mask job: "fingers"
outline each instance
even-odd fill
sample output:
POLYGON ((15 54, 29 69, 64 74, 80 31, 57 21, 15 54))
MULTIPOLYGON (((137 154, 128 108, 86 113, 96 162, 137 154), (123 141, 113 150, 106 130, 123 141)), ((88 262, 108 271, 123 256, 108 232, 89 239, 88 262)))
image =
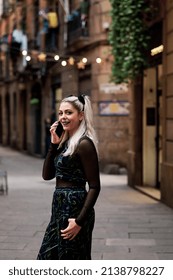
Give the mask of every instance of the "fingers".
POLYGON ((50 127, 50 132, 55 132, 56 129, 58 124, 58 121, 54 122, 50 127))
POLYGON ((61 237, 62 235, 63 239, 67 239, 71 240, 75 238, 78 232, 74 231, 74 229, 71 229, 67 228, 69 229, 66 228, 65 230, 61 230, 61 237))
POLYGON ((78 229, 78 231, 68 230, 69 231, 65 230, 61 230, 61 237, 62 235, 63 239, 67 239, 71 240, 75 238, 77 235, 79 231, 78 229))
POLYGON ((75 239, 73 238, 77 235, 76 234, 68 230, 69 231, 66 230, 61 230, 61 236, 64 238, 62 239, 68 239, 70 240, 75 239), (66 232, 62 233, 64 231, 66 232))
POLYGON ((75 219, 68 219, 69 224, 68 224, 67 228, 66 228, 63 230, 61 230, 61 236, 64 238, 62 239, 67 239, 71 240, 74 239, 79 232, 81 228, 81 227, 76 224, 75 219))
POLYGON ((64 238, 62 239, 66 239, 73 240, 74 239, 76 235, 72 233, 65 233, 67 234, 62 234, 60 235, 64 238))

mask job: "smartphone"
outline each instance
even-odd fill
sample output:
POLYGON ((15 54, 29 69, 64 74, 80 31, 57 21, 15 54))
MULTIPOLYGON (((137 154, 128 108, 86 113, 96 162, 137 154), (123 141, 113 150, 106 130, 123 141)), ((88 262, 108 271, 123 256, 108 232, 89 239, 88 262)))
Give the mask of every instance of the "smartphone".
POLYGON ((59 122, 55 131, 59 138, 60 137, 61 137, 63 131, 63 127, 61 123, 59 122))

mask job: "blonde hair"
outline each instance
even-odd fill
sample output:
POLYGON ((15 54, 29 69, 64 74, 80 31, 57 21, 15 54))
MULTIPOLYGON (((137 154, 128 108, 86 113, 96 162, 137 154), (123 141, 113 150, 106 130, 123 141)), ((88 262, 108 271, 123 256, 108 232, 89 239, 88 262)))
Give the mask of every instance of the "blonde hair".
MULTIPOLYGON (((89 96, 83 95, 82 96, 83 102, 82 102, 80 97, 75 96, 71 96, 64 98, 61 102, 61 103, 66 102, 71 103, 73 107, 79 111, 77 112, 84 112, 84 117, 81 122, 78 129, 74 134, 68 141, 68 147, 64 154, 64 156, 72 155, 74 152, 78 144, 80 139, 84 136, 86 136, 90 138, 93 142, 96 148, 98 151, 97 146, 98 142, 95 130, 94 131, 93 118, 93 112, 89 96)), ((68 132, 66 131, 59 145, 60 148, 64 142, 68 139, 68 132)))

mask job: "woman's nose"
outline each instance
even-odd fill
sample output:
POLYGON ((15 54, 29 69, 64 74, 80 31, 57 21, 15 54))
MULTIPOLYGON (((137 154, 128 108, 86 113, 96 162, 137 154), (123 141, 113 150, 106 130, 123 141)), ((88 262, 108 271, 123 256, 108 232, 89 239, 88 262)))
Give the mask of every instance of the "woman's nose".
POLYGON ((66 119, 66 116, 64 112, 60 117, 61 120, 66 119))

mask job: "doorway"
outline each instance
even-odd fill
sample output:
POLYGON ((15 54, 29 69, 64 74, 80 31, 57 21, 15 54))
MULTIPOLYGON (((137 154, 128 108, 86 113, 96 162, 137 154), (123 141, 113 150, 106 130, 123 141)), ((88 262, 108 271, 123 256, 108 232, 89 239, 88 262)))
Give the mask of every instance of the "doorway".
POLYGON ((162 157, 162 66, 161 64, 154 67, 147 69, 145 72, 143 84, 143 93, 144 91, 143 100, 143 159, 143 185, 146 186, 152 187, 156 189, 160 188, 161 169, 162 157))

